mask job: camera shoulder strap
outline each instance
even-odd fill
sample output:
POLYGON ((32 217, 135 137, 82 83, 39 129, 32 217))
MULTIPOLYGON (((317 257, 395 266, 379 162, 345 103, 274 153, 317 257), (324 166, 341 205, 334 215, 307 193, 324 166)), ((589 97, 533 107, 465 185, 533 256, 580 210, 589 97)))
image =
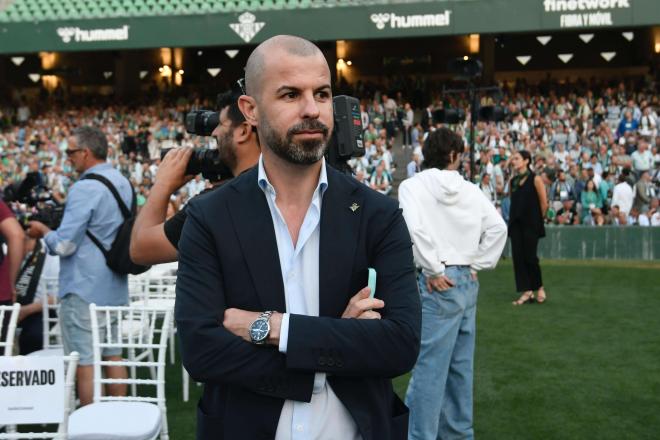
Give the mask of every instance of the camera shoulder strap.
MULTIPOLYGON (((117 202, 121 211, 125 221, 135 214, 136 210, 136 195, 133 186, 129 183, 132 193, 132 205, 131 210, 128 209, 114 186, 110 181, 110 180, 103 176, 98 174, 89 174, 84 176, 81 180, 95 180, 100 182, 108 188, 117 202)), ((90 239, 101 251, 107 260, 108 255, 108 250, 105 249, 100 240, 96 237, 87 229, 86 234, 90 239)))
MULTIPOLYGON (((110 180, 103 176, 98 174, 89 174, 85 176, 80 180, 95 180, 100 182, 106 186, 110 191, 114 197, 117 202, 124 218, 127 219, 131 217, 135 210, 135 204, 134 202, 132 208, 130 211, 124 202, 121 198, 118 192, 110 180)), ((131 186, 132 194, 133 199, 135 199, 135 193, 133 187, 129 184, 131 186)))

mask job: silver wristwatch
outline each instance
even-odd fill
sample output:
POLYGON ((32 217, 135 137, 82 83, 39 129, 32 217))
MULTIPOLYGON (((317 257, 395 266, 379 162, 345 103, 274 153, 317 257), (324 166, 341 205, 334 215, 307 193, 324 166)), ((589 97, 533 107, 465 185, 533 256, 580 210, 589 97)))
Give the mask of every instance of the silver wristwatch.
POLYGON ((250 338, 252 343, 260 345, 265 344, 266 341, 270 333, 270 318, 275 311, 265 311, 250 325, 249 332, 250 338))

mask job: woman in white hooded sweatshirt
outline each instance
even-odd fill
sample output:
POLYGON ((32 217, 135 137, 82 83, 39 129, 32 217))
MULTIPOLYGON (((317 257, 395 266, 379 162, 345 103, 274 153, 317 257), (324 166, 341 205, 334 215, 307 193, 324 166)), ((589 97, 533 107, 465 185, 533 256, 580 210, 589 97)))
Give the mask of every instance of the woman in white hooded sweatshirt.
POLYGON ((415 262, 420 269, 419 282, 422 307, 422 333, 420 353, 406 394, 406 403, 410 409, 409 439, 473 438, 472 393, 476 306, 478 290, 477 270, 494 268, 506 243, 507 229, 503 219, 478 187, 464 179, 457 171, 460 165, 460 156, 464 148, 462 138, 448 129, 442 128, 430 134, 423 148, 425 170, 402 182, 399 189, 399 200, 414 246, 415 262))

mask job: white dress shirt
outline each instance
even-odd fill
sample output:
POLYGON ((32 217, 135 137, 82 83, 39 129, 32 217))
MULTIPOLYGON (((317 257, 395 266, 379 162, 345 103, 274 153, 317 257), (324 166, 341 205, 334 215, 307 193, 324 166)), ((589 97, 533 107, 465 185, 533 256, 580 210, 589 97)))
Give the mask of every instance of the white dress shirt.
MULTIPOLYGON (((320 222, 321 208, 323 195, 328 186, 325 162, 323 162, 318 184, 300 230, 297 243, 293 243, 285 220, 276 203, 276 191, 269 181, 263 165, 263 159, 259 158, 258 183, 265 194, 273 221, 285 293, 286 310, 281 325, 279 351, 283 353, 287 352, 290 313, 311 316, 319 316, 319 268, 320 222)), ((360 435, 354 420, 327 382, 325 373, 315 373, 312 399, 309 403, 290 400, 285 401, 280 417, 275 438, 277 440, 303 440, 316 439, 339 440, 361 440, 360 435)))

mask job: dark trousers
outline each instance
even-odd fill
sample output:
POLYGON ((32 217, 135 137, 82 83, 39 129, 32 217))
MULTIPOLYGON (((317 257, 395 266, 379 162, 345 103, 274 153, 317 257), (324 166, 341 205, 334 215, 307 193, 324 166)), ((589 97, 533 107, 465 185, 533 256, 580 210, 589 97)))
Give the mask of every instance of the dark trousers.
POLYGON ((410 146, 413 144, 412 139, 412 127, 404 127, 403 134, 403 145, 406 146, 410 146))
POLYGON ((28 316, 21 321, 18 326, 22 329, 18 339, 20 355, 26 355, 35 351, 43 349, 43 320, 42 313, 35 313, 28 316))
POLYGON ((539 238, 537 234, 531 231, 512 225, 509 230, 511 242, 513 262, 516 286, 517 292, 523 292, 533 290, 537 290, 543 286, 541 272, 537 255, 538 242, 539 238))

